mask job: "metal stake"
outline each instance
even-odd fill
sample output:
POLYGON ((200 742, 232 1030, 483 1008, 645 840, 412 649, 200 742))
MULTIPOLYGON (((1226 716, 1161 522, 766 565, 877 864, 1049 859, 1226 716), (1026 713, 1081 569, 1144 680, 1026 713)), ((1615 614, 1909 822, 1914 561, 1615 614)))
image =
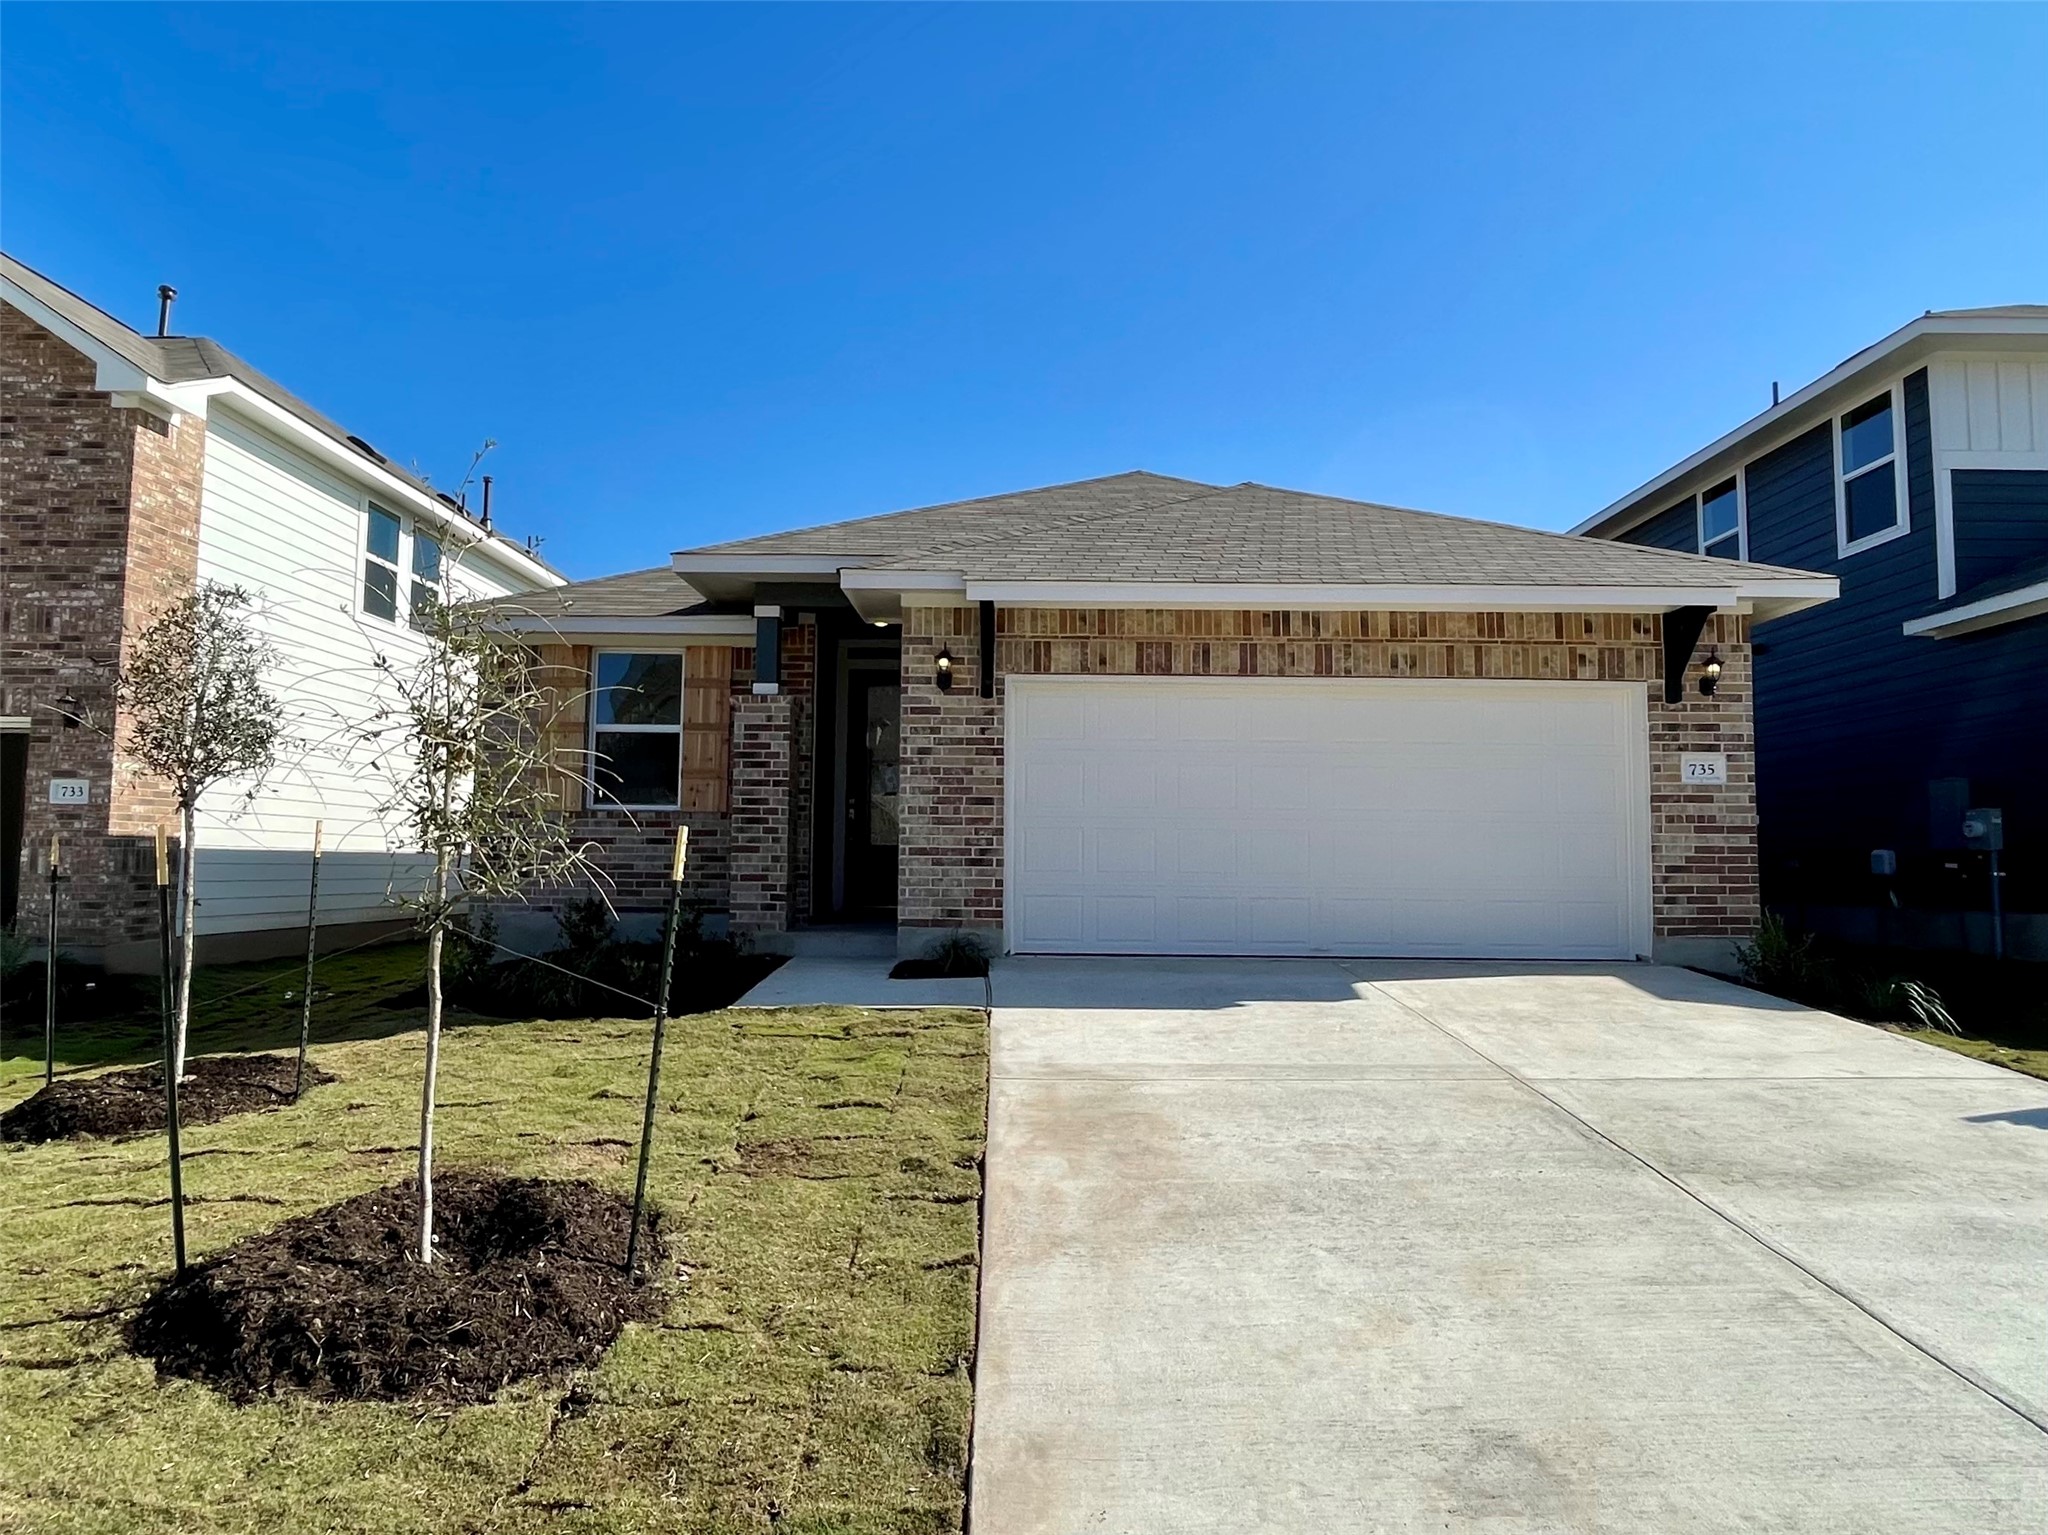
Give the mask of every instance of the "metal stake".
POLYGON ((53 833, 50 844, 45 982, 45 1085, 54 1083, 54 1038, 57 985, 57 953, 59 862, 60 845, 58 835, 53 833))
POLYGON ((678 826, 672 868, 672 887, 664 928, 662 960, 655 1009, 653 1035, 626 1266, 628 1276, 636 1271, 647 1186, 673 968, 676 935, 683 893, 688 833, 687 826, 678 826))
POLYGON ((2002 960, 2004 953, 2001 885, 2003 876, 1999 863, 1999 852, 1995 848, 1989 852, 1989 867, 1991 920, 1994 958, 2002 960))
POLYGON ((187 1264, 183 1211, 178 1084, 173 1065, 173 1018, 175 1007, 172 974, 172 919, 167 830, 159 824, 156 843, 156 871, 159 908, 163 1069, 165 1082, 173 1227, 176 1270, 181 1276, 187 1264))
POLYGON ((316 820, 313 844, 307 915, 307 944, 302 996, 302 1013, 293 1101, 302 1096, 310 1034, 317 941, 317 910, 322 842, 322 823, 316 820))

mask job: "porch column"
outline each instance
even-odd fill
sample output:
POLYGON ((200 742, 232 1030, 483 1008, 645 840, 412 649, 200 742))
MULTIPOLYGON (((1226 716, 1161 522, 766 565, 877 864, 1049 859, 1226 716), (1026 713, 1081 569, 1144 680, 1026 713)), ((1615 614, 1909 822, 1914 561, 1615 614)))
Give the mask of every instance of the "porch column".
POLYGON ((790 926, 792 879, 792 801, 795 699, 786 694, 743 694, 734 698, 732 713, 730 837, 730 920, 734 935, 758 938, 787 931, 790 926))

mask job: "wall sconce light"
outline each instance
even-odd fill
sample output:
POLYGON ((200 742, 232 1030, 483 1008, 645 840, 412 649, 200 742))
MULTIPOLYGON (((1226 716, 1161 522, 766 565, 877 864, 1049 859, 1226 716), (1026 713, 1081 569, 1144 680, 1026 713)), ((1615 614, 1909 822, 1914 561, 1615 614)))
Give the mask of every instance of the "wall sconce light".
POLYGON ((63 728, 68 730, 78 728, 82 722, 80 701, 68 692, 55 700, 55 706, 59 711, 63 728))
POLYGON ((937 656, 935 664, 935 686, 942 692, 950 692, 953 684, 953 660, 948 649, 942 649, 937 656))
POLYGON ((1722 671, 1722 666, 1717 649, 1711 650, 1704 664, 1698 687, 1699 693, 1705 697, 1715 696, 1722 671))

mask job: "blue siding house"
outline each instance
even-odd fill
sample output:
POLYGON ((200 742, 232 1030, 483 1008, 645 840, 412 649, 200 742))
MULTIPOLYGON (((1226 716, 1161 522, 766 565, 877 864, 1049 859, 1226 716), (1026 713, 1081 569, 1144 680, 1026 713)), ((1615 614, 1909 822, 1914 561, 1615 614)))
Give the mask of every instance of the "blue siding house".
POLYGON ((1765 903, 1801 925, 1854 940, 1888 945, 1953 948, 2048 959, 2048 305, 1928 313, 1609 506, 1576 529, 1580 534, 1835 574, 1840 600, 1757 625, 1754 634, 1759 845, 1765 903), (1993 853, 1965 833, 1965 811, 1988 807, 2002 811, 2001 931, 1991 929, 1993 853))

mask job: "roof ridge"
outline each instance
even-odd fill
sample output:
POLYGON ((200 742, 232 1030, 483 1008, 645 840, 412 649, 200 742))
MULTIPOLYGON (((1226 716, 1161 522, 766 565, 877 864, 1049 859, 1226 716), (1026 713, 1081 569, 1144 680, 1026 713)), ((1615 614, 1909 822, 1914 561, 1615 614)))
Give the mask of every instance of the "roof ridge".
POLYGON ((881 568, 903 568, 904 561, 919 560, 978 549, 1038 532, 1073 527, 1102 519, 1182 504, 1230 492, 1240 486, 1209 486, 1188 495, 1135 502, 1124 506, 1050 514, 1034 519, 1025 519, 985 534, 950 539, 914 554, 893 556, 881 568))
POLYGON ((761 534, 688 549, 688 553, 741 552, 743 546, 764 538, 785 537, 794 534, 826 534, 862 525, 888 522, 901 518, 1016 499, 1046 492, 1068 490, 1139 476, 1163 480, 1176 478, 1140 468, 1035 487, 1029 490, 992 493, 986 495, 927 504, 761 534))

